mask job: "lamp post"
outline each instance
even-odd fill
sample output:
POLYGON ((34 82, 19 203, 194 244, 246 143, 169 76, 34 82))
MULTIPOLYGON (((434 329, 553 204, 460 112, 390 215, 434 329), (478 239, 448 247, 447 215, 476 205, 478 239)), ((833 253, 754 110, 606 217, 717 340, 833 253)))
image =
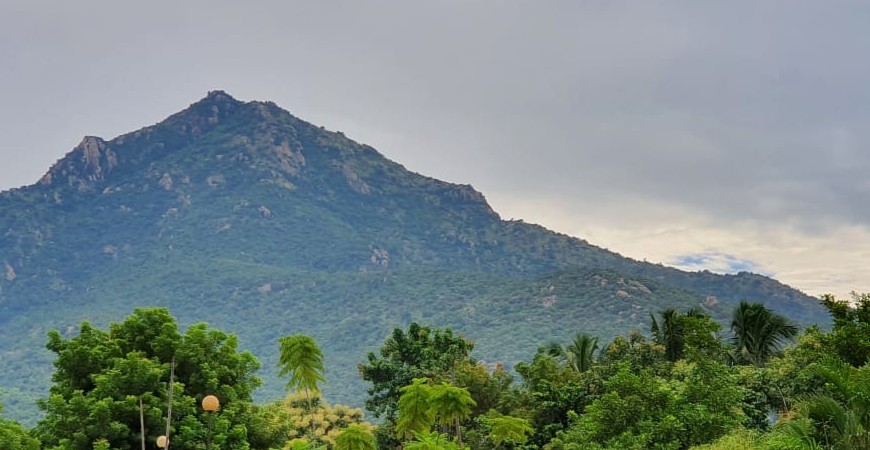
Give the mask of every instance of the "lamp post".
POLYGON ((204 411, 208 412, 208 424, 207 445, 207 449, 211 449, 211 438, 212 433, 213 413, 220 409, 220 404, 219 399, 213 395, 209 395, 204 397, 201 404, 204 411))

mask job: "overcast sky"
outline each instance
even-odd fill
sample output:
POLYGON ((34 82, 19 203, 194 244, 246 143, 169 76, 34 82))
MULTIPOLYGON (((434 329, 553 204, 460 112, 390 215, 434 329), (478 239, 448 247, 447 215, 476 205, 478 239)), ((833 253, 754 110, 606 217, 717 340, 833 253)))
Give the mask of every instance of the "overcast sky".
POLYGON ((696 2, 541 0, 365 1, 80 1, 0 0, 0 190, 33 183, 86 134, 110 138, 157 122, 218 88, 242 100, 271 100, 300 117, 370 145, 414 171, 453 182, 468 183, 483 192, 501 216, 537 223, 639 259, 719 272, 750 270, 771 275, 810 294, 870 292, 870 19, 870 3, 863 1, 763 1, 696 2))

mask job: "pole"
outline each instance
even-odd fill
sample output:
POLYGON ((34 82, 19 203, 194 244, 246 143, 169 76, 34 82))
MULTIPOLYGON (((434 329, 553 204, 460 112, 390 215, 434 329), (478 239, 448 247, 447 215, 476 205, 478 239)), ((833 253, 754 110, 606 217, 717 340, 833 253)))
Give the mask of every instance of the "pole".
POLYGON ((171 364, 170 380, 169 384, 168 401, 167 419, 166 430, 165 437, 166 435, 166 446, 163 450, 168 450, 170 445, 170 430, 172 407, 172 402, 175 365, 175 357, 173 356, 171 364))
POLYGON ((141 395, 139 399, 140 413, 140 420, 141 442, 141 450, 145 450, 145 438, 144 415, 144 411, 142 399, 141 395))
POLYGON ((208 412, 208 425, 207 446, 207 450, 211 450, 212 427, 213 429, 213 412, 208 412))

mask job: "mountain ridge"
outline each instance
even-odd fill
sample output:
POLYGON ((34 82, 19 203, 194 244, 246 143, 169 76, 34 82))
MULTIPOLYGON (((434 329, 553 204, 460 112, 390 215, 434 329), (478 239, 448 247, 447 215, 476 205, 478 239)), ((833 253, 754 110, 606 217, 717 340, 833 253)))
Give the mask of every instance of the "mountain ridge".
MULTIPOLYGON (((339 400, 359 404, 361 388, 353 373, 353 366, 394 327, 415 320, 438 326, 451 326, 479 340, 480 357, 512 364, 529 356, 542 339, 566 337, 581 328, 607 337, 645 326, 649 313, 665 307, 702 306, 723 321, 737 300, 759 300, 805 324, 827 317, 814 299, 765 276, 747 273, 732 275, 690 272, 630 259, 580 239, 520 221, 505 221, 471 185, 449 183, 409 171, 373 148, 299 119, 271 102, 241 102, 221 90, 213 92, 161 122, 108 140, 89 136, 53 165, 36 184, 0 193, 0 349, 0 362, 32 376, 38 386, 29 388, 8 372, 0 374, 0 385, 38 396, 38 387, 47 385, 48 355, 38 350, 48 328, 74 332, 82 319, 102 323, 123 318, 135 305, 168 305, 184 325, 203 320, 240 334, 240 341, 265 361, 264 372, 275 362, 275 340, 283 334, 305 332, 321 339, 329 362, 339 370, 332 392, 339 400)), ((272 373, 267 378, 263 396, 277 396, 279 385, 272 373)))

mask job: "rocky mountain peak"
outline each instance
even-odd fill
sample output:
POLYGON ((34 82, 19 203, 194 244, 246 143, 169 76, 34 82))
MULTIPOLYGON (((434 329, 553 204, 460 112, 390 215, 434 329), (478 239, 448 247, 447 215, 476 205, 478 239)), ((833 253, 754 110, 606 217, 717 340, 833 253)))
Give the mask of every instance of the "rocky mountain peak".
POLYGON ((81 191, 89 190, 95 182, 103 180, 107 174, 118 165, 117 155, 104 139, 94 136, 85 136, 82 140, 72 151, 59 161, 39 180, 39 184, 46 185, 54 185, 63 184, 81 191))

